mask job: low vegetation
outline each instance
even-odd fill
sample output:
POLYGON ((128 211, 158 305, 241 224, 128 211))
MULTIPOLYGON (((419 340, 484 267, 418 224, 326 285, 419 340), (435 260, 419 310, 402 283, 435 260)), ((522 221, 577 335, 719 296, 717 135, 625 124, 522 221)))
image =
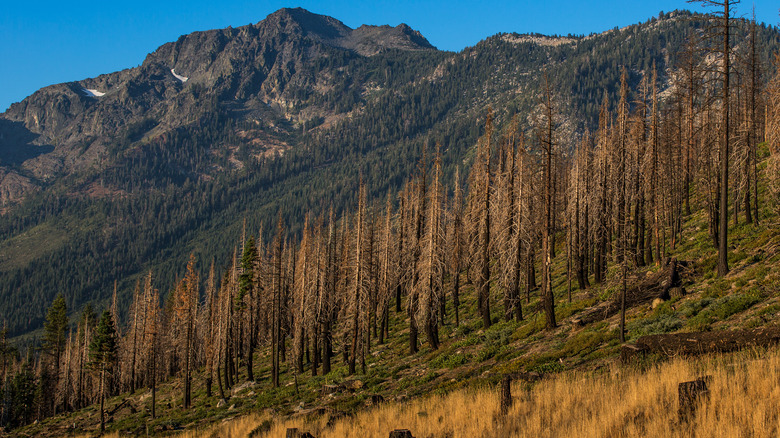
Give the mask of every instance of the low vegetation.
POLYGON ((692 360, 680 358, 658 364, 630 367, 614 364, 594 371, 565 373, 533 383, 518 382, 512 386, 513 405, 506 415, 499 414, 499 388, 490 385, 453 391, 442 395, 431 395, 400 403, 390 403, 362 410, 348 417, 329 415, 300 415, 289 418, 260 413, 228 420, 211 427, 178 435, 189 438, 205 438, 219 436, 283 437, 289 427, 312 433, 316 438, 385 437, 394 429, 409 429, 417 438, 477 436, 526 437, 581 436, 626 437, 642 436, 725 437, 743 436, 772 437, 780 433, 780 414, 775 407, 780 401, 776 376, 780 373, 780 352, 757 350, 727 355, 710 356, 692 360), (678 412, 678 383, 709 375, 709 397, 702 401, 693 418, 681 422, 678 412))

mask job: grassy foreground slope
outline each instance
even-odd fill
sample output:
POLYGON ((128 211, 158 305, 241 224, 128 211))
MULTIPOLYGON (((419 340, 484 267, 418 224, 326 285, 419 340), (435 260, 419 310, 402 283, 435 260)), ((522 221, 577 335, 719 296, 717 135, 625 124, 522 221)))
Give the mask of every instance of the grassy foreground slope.
POLYGON ((515 383, 512 389, 514 404, 505 417, 499 413, 499 392, 490 386, 425 397, 401 404, 390 404, 362 411, 353 417, 337 420, 328 427, 329 416, 272 420, 268 414, 256 414, 226 422, 211 428, 182 435, 188 437, 239 436, 283 437, 287 428, 295 427, 310 432, 318 438, 355 437, 384 437, 397 428, 409 428, 416 437, 623 437, 652 436, 718 437, 750 436, 755 437, 774 437, 780 430, 780 416, 776 408, 780 400, 780 387, 776 383, 780 370, 780 354, 775 351, 753 351, 694 360, 676 359, 644 370, 613 365, 597 372, 572 372, 544 380, 531 387, 515 383), (677 386, 679 382, 693 379, 703 375, 712 375, 709 401, 702 404, 694 418, 689 423, 680 423, 677 412, 677 386))

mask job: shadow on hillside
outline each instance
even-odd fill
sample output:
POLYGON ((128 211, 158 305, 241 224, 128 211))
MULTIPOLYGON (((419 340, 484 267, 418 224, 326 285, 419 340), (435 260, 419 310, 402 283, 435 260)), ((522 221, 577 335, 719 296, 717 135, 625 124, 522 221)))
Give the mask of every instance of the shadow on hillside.
POLYGON ((18 166, 28 160, 53 151, 55 146, 49 145, 37 145, 33 143, 39 136, 26 128, 23 123, 0 119, 0 165, 9 166, 18 166))

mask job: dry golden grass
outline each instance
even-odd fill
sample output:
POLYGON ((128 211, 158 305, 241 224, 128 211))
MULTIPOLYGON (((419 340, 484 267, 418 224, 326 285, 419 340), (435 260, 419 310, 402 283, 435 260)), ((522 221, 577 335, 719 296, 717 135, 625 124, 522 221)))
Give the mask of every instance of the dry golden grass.
MULTIPOLYGON (((181 438, 212 438, 235 437, 246 437, 260 424, 264 421, 270 418, 268 415, 252 414, 243 417, 224 421, 221 423, 202 430, 190 430, 176 433, 175 436, 181 438)), ((115 431, 99 436, 102 438, 119 438, 127 436, 115 431)), ((77 435, 76 438, 94 438, 96 434, 87 434, 85 435, 77 435)), ((284 430, 280 436, 286 436, 284 430)), ((152 435, 152 431, 150 431, 150 436, 152 435)))
MULTIPOLYGON (((595 374, 574 373, 543 380, 526 392, 519 383, 513 386, 514 405, 506 417, 499 416, 497 388, 463 390, 444 395, 435 395, 399 404, 389 403, 337 421, 332 427, 326 427, 327 418, 319 417, 306 420, 277 418, 269 431, 255 436, 262 437, 284 437, 287 427, 296 427, 313 433, 317 438, 372 437, 388 437, 390 430, 407 427, 417 438, 464 437, 633 437, 641 436, 664 437, 669 436, 692 437, 774 437, 780 432, 780 352, 762 353, 751 352, 693 360, 676 359, 643 371, 615 366, 611 370, 595 374), (710 398, 703 403, 696 416, 689 424, 677 424, 677 384, 704 375, 711 375, 710 398)), ((207 430, 187 433, 185 437, 245 437, 268 417, 260 414, 222 423, 207 430)))
MULTIPOLYGON (((246 437, 264 421, 270 418, 268 415, 256 414, 252 414, 244 417, 231 420, 225 420, 220 424, 209 428, 204 431, 189 431, 176 435, 177 437, 188 438, 211 438, 234 437, 246 437)), ((281 437, 285 437, 285 432, 282 432, 281 437)))

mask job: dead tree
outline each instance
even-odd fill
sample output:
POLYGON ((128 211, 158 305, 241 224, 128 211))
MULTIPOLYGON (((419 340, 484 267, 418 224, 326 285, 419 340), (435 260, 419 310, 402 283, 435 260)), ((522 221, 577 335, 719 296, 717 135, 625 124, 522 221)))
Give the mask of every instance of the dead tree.
POLYGON ((540 140, 544 157, 544 177, 545 181, 544 192, 544 223, 542 229, 543 277, 542 290, 542 303, 545 314, 547 328, 552 329, 557 326, 555 314, 554 294, 552 288, 552 261, 555 255, 554 250, 554 224, 553 211, 555 207, 554 188, 555 170, 553 166, 555 150, 557 143, 554 136, 555 130, 554 112, 551 86, 545 74, 544 81, 544 94, 543 98, 544 126, 540 140))
POLYGON ((720 201, 718 241, 718 261, 717 270, 718 276, 724 276, 729 272, 728 259, 728 208, 729 174, 730 132, 730 76, 731 64, 730 60, 731 50, 730 38, 732 22, 733 5, 737 4, 740 0, 688 0, 699 2, 706 6, 716 8, 711 30, 721 37, 721 48, 716 51, 721 59, 720 63, 721 89, 721 124, 719 162, 720 184, 720 201))
POLYGON ((491 194, 491 155, 493 128, 493 119, 492 110, 489 109, 485 124, 485 133, 479 142, 477 155, 470 174, 470 207, 472 224, 471 228, 475 233, 473 240, 476 245, 476 287, 478 294, 478 305, 482 318, 484 329, 489 328, 492 323, 490 313, 490 276, 491 216, 490 212, 491 194))

